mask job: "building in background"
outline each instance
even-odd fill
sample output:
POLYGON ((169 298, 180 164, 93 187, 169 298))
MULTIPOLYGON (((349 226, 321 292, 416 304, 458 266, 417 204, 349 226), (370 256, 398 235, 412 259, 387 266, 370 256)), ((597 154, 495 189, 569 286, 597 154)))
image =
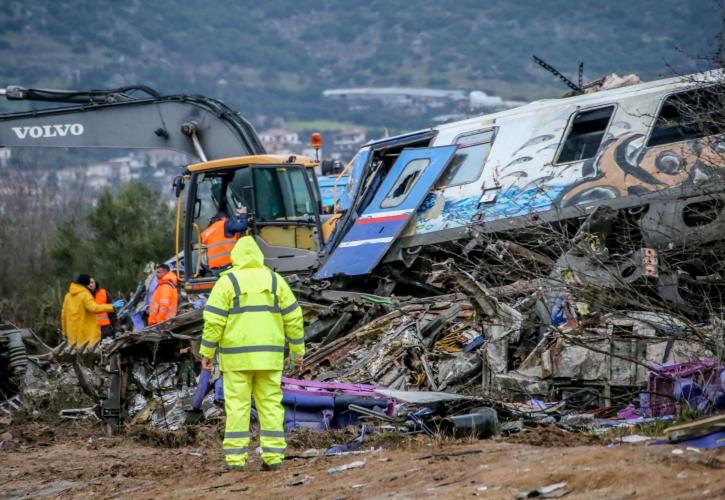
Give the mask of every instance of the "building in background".
POLYGON ((344 162, 348 162, 360 148, 367 141, 366 130, 362 128, 348 128, 340 131, 331 133, 331 140, 326 152, 326 157, 344 162))
POLYGON ((259 135, 261 141, 268 153, 285 154, 300 154, 304 146, 300 141, 298 133, 284 128, 272 128, 260 132, 259 135))

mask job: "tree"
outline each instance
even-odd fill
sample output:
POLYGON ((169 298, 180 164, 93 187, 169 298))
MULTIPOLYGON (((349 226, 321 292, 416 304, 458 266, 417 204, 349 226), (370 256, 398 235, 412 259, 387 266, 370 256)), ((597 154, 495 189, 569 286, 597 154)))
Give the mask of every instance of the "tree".
POLYGON ((147 262, 164 260, 173 255, 175 227, 172 212, 160 196, 159 192, 140 182, 132 182, 124 185, 117 192, 107 189, 101 193, 95 207, 80 224, 66 220, 57 233, 52 249, 58 277, 68 279, 81 272, 88 272, 95 276, 104 287, 123 292, 134 289, 140 276, 140 271, 147 262))

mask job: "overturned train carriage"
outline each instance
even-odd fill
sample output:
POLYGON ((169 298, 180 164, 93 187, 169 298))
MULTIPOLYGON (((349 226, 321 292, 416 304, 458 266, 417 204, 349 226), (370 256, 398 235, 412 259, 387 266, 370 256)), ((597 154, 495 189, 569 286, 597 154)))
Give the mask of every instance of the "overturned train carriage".
MULTIPOLYGON (((500 241, 515 242, 518 254, 537 263, 562 268, 561 259, 571 258, 571 240, 584 239, 608 255, 598 263, 625 256, 607 269, 619 281, 628 282, 645 274, 656 279, 660 297, 672 304, 688 304, 683 279, 710 282, 719 272, 718 250, 702 248, 725 237, 725 187, 723 183, 725 143, 720 137, 725 121, 722 70, 644 83, 560 99, 536 101, 521 107, 371 143, 361 149, 351 164, 351 207, 328 244, 330 250, 315 277, 321 280, 348 275, 347 284, 364 278, 394 276, 396 283, 429 280, 442 256, 458 259, 474 251, 502 245, 500 241), (698 245, 696 259, 686 253, 693 245, 698 245), (401 261, 408 267, 388 264, 401 261)), ((509 271, 497 284, 506 286, 522 276, 509 271)), ((387 286, 379 279, 380 292, 387 286)))

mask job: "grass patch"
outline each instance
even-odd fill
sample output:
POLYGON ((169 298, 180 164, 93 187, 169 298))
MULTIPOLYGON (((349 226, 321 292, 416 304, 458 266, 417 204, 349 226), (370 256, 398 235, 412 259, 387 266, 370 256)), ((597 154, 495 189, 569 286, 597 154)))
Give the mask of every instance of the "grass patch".
POLYGON ((684 406, 676 419, 657 419, 653 421, 634 425, 635 426, 625 426, 612 429, 609 433, 605 434, 604 437, 615 439, 630 435, 641 435, 654 438, 661 438, 665 436, 665 431, 670 427, 692 421, 702 417, 704 415, 696 409, 688 406, 684 406))
POLYGON ((350 128, 360 128, 368 130, 369 127, 359 125, 351 123, 328 120, 312 120, 310 121, 291 121, 286 123, 286 128, 296 132, 314 131, 319 132, 332 132, 350 128))

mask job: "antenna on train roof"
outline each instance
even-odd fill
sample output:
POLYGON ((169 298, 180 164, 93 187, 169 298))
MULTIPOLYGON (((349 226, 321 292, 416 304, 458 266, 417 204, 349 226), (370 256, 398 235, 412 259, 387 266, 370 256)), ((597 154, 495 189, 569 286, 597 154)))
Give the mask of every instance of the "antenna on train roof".
POLYGON ((580 63, 579 68, 579 85, 574 83, 553 67, 540 58, 533 54, 534 63, 535 62, 543 68, 551 73, 556 76, 568 86, 572 89, 575 95, 583 94, 583 63, 580 63))
POLYGON ((583 79, 583 73, 584 63, 580 62, 578 70, 578 85, 580 89, 583 89, 584 84, 583 79))

